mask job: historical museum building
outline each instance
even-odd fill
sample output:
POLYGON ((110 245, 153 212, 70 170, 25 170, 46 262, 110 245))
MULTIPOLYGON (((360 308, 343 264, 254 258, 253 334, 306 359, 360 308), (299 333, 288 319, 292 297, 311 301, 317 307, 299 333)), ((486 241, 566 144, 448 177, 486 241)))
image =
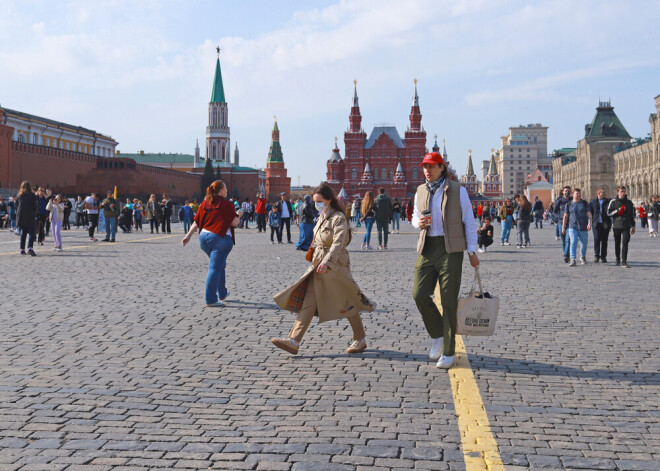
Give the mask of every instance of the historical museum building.
POLYGON ((610 102, 600 102, 592 122, 585 126, 585 137, 578 142, 577 148, 565 148, 556 150, 553 154, 554 189, 556 196, 564 186, 582 188, 583 198, 594 198, 598 188, 603 187, 609 196, 613 197, 619 184, 627 185, 629 197, 637 201, 645 200, 652 194, 660 193, 660 150, 658 146, 660 139, 658 116, 660 112, 660 96, 655 98, 656 112, 650 115, 651 132, 646 139, 633 139, 615 113, 610 102))
MULTIPOLYGON (((348 198, 361 197, 370 190, 377 194, 377 189, 381 187, 385 188, 390 197, 402 199, 414 196, 417 186, 424 182, 424 177, 419 165, 426 152, 426 132, 421 124, 422 118, 417 90, 417 81, 415 80, 413 101, 409 117, 409 126, 402 139, 395 126, 375 126, 368 137, 362 126, 362 120, 355 80, 352 105, 349 117, 349 128, 344 134, 344 158, 342 158, 336 141, 327 165, 327 182, 338 194, 343 188, 348 198)), ((449 165, 445 148, 443 152, 445 162, 449 165)), ((451 179, 456 179, 455 173, 450 169, 451 179)), ((440 151, 436 141, 433 151, 440 151)))

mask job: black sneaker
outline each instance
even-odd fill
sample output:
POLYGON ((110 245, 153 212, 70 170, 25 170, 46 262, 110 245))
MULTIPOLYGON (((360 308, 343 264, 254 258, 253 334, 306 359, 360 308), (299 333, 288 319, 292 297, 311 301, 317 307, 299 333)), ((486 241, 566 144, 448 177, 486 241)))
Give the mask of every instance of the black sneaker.
POLYGON ((624 268, 630 268, 630 266, 626 263, 628 262, 623 261, 625 262, 622 262, 620 266, 624 268))
POLYGON ((599 263, 599 257, 597 256, 595 256, 593 260, 593 263, 599 263))
POLYGON ((571 262, 570 261, 570 257, 566 256, 564 258, 564 262, 567 263, 571 262))
POLYGON ((607 261, 606 257, 602 257, 600 260, 601 263, 607 263, 607 261))
POLYGON ((620 266, 620 261, 618 260, 615 261, 615 266, 620 266))
POLYGON ((103 242, 110 242, 110 239, 106 238, 101 241, 103 242))
POLYGON ((28 254, 32 256, 37 256, 37 255, 34 251, 33 249, 28 249, 28 254))

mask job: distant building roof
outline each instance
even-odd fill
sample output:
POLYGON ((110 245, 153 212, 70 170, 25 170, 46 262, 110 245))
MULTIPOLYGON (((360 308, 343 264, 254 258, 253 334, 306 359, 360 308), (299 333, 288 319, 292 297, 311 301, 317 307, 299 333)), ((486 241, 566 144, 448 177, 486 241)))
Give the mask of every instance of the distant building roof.
POLYGON ((372 132, 365 145, 365 148, 368 149, 372 148, 376 141, 382 134, 386 134, 394 143, 397 148, 406 148, 402 141, 395 126, 378 126, 373 128, 372 132))
POLYGON ((99 136, 109 140, 114 141, 112 137, 84 127, 72 125, 62 122, 14 110, 0 107, 4 112, 6 116, 14 116, 29 121, 33 121, 43 123, 62 128, 65 128, 78 133, 99 136))
POLYGON ((591 123, 585 126, 585 138, 609 138, 630 139, 631 137, 617 116, 614 112, 614 108, 610 104, 610 102, 600 102, 595 115, 591 123))
POLYGON ((128 154, 123 152, 117 155, 120 157, 129 158, 134 160, 139 163, 194 163, 194 156, 189 154, 165 153, 134 153, 128 154))

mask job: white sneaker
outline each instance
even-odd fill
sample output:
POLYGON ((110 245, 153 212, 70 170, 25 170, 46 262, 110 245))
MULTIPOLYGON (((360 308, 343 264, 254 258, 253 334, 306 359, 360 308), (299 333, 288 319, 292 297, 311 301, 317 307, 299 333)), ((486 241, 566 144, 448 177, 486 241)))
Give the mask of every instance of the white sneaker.
POLYGON ((210 307, 224 307, 225 305, 222 301, 218 301, 212 304, 208 304, 205 306, 210 307))
POLYGON ((229 296, 230 295, 230 291, 227 291, 227 292, 226 296, 222 299, 220 299, 221 302, 226 300, 229 296))
POLYGON ((484 249, 480 248, 478 248, 478 253, 484 253, 485 251, 484 249))
POLYGON ((440 368, 447 369, 451 367, 455 364, 455 355, 450 356, 446 356, 442 355, 439 359, 436 364, 436 367, 440 368))
POLYGON ((434 339, 433 342, 432 346, 429 353, 429 358, 432 360, 438 360, 441 356, 443 342, 443 338, 441 336, 440 338, 434 339))

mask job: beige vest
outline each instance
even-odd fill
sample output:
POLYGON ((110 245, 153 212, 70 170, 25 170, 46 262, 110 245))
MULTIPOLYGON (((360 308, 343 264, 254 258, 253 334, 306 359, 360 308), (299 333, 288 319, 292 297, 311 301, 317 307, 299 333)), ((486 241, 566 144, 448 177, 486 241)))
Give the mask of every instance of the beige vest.
MULTIPOLYGON (((460 184, 451 180, 447 179, 444 185, 442 201, 442 219, 444 231, 444 240, 447 253, 461 252, 467 249, 467 244, 465 236, 465 231, 462 219, 462 211, 460 203, 460 184)), ((430 200, 431 194, 426 184, 423 184, 418 187, 416 195, 417 206, 420 213, 425 210, 430 209, 430 200)), ((424 247, 426 235, 429 228, 428 227, 421 230, 417 246, 417 252, 421 254, 424 247)))

